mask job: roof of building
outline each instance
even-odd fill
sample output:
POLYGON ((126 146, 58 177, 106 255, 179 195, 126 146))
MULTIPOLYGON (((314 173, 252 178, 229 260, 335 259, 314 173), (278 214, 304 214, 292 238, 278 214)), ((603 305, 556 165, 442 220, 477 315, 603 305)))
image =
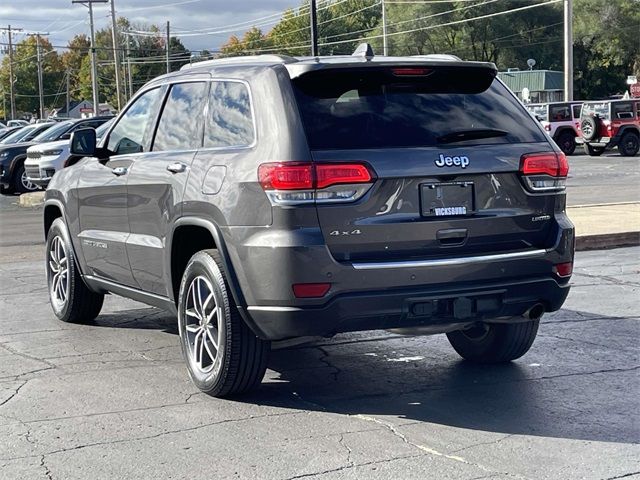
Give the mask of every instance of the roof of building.
POLYGON ((528 88, 530 92, 543 91, 563 90, 563 79, 564 73, 560 71, 546 70, 525 70, 519 71, 498 72, 498 77, 514 92, 521 92, 524 87, 528 88))

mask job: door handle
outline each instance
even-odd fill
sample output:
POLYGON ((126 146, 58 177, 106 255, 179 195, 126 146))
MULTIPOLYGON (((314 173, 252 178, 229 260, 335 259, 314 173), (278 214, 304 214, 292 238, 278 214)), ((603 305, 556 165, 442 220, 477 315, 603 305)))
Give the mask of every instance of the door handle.
POLYGON ((121 176, 126 174, 128 171, 129 170, 125 167, 117 167, 112 169, 112 173, 117 176, 121 176))
POLYGON ((167 170, 173 173, 181 173, 187 170, 187 165, 181 162, 177 162, 171 164, 166 167, 167 170))

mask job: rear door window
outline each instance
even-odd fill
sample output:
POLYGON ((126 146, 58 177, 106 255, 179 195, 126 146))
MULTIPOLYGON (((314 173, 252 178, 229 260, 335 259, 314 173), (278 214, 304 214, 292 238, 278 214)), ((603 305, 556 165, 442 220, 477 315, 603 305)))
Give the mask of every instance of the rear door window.
POLYGON ((210 89, 208 114, 205 125, 204 148, 213 148, 247 147, 254 143, 255 136, 253 116, 250 96, 248 88, 244 83, 237 81, 213 81, 210 89))
POLYGON ((153 151, 188 150, 200 148, 202 141, 202 131, 204 107, 206 103, 208 86, 207 82, 178 83, 172 86, 162 112, 158 126, 153 146, 153 151))
POLYGON ((560 105, 556 106, 550 106, 550 121, 556 122, 563 121, 571 120, 571 113, 569 105, 560 105))
POLYGON ((486 71, 477 69, 445 68, 424 69, 424 75, 404 75, 416 70, 411 68, 371 68, 312 72, 295 79, 293 83, 309 144, 312 149, 354 149, 418 147, 439 145, 447 134, 458 131, 475 130, 501 130, 505 134, 488 138, 470 138, 459 143, 465 145, 482 144, 538 142, 545 141, 544 135, 523 107, 502 84, 486 71))

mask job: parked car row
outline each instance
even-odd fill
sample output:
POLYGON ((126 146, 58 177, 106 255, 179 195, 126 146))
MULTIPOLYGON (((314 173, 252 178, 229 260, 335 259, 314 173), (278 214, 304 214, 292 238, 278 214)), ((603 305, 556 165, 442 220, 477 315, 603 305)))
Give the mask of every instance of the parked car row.
POLYGON ((106 116, 84 119, 68 120, 60 122, 38 123, 16 128, 0 140, 0 193, 12 194, 16 192, 21 193, 35 190, 46 185, 55 172, 66 165, 70 158, 68 145, 73 132, 79 129, 88 127, 97 128, 112 118, 106 116), (30 147, 35 147, 35 151, 29 152, 30 147), (43 169, 39 166, 41 158, 43 169))
POLYGON ((528 104, 527 108, 541 123, 546 131, 566 155, 574 153, 577 145, 582 144, 587 155, 598 156, 608 149, 617 147, 621 154, 627 156, 636 156, 640 148, 640 99, 622 99, 615 100, 580 102, 564 102, 537 104, 528 104))

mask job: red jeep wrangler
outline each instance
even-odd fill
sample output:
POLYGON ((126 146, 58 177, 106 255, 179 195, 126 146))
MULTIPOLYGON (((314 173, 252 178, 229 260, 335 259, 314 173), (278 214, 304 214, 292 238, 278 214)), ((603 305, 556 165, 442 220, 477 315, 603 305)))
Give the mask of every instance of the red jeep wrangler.
POLYGON ((621 154, 625 156, 633 156, 637 154, 640 148, 640 100, 636 99, 622 100, 587 102, 583 104, 579 126, 581 136, 576 139, 580 143, 584 143, 585 152, 592 156, 599 156, 606 150, 617 146, 621 154))

